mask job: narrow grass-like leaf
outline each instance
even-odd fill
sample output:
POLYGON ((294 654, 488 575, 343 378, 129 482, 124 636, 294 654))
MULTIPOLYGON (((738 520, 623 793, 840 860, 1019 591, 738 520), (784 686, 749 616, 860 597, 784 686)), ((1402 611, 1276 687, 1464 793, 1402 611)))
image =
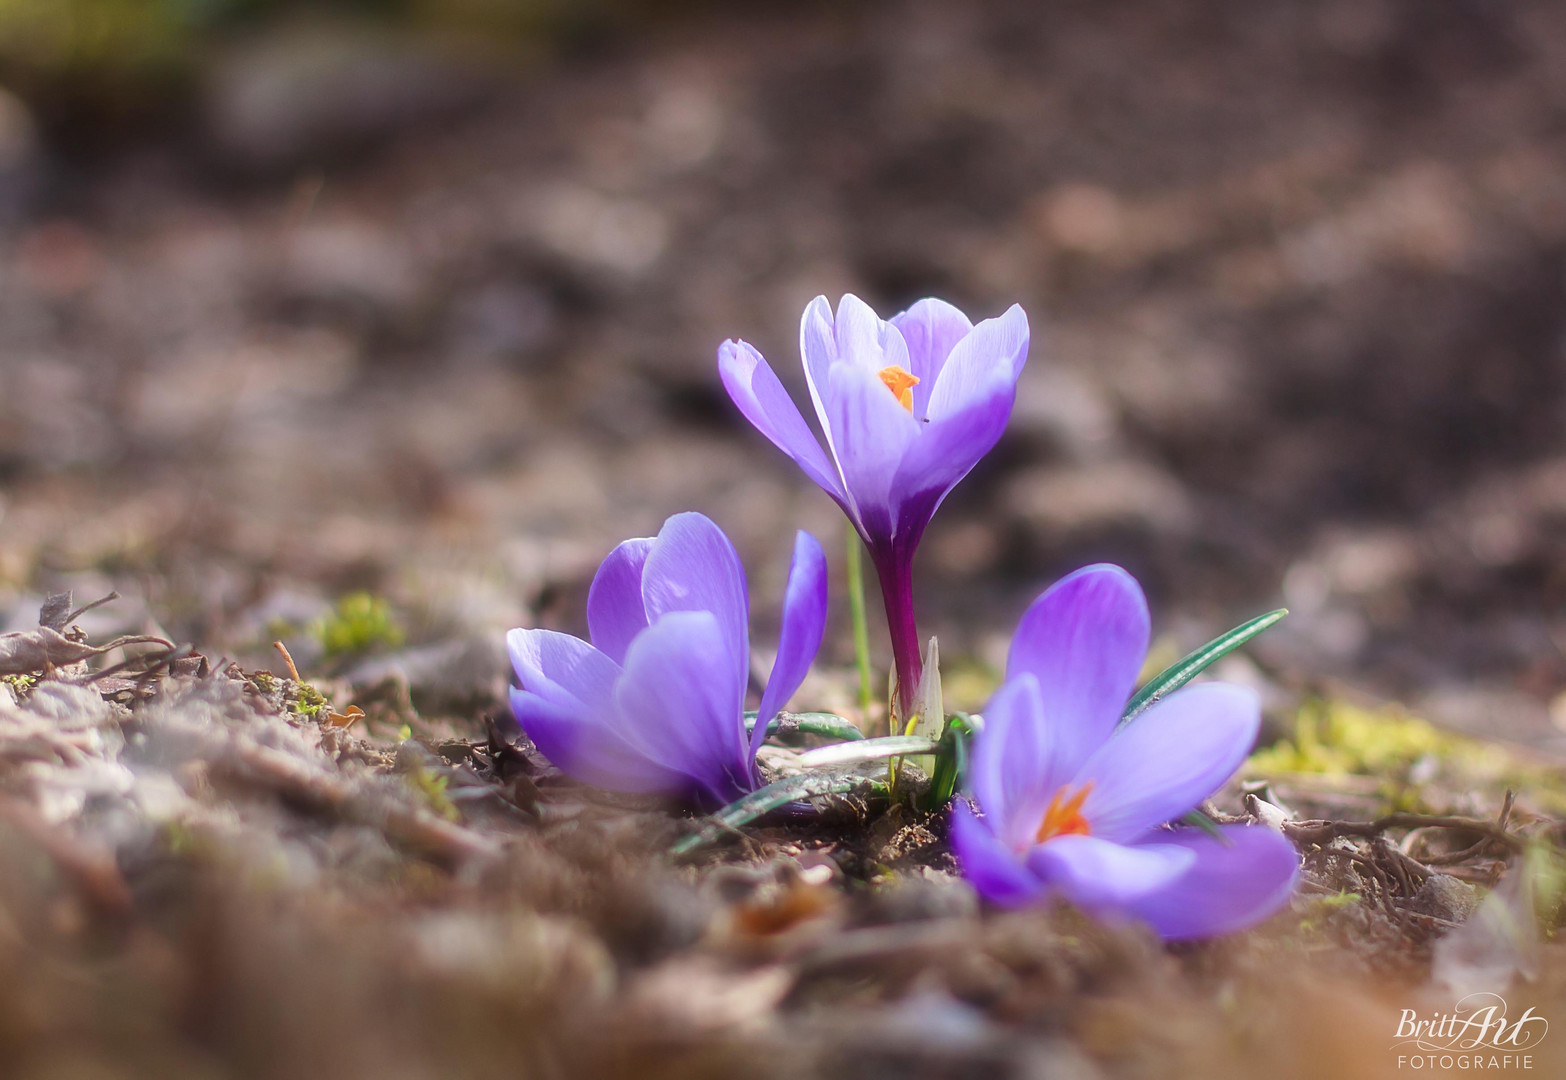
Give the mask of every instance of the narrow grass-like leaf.
POLYGON ((950 801, 967 770, 968 743, 974 731, 969 714, 958 712, 948 716, 935 758, 924 808, 930 810, 939 809, 950 801))
POLYGON ((856 531, 850 527, 846 532, 846 562, 847 584, 859 685, 861 714, 867 719, 874 702, 874 692, 865 597, 862 542, 856 531))
POLYGON ((1226 847, 1231 845, 1230 840, 1222 832, 1219 826, 1214 820, 1201 810, 1193 809, 1183 816, 1181 820, 1185 823, 1195 827, 1217 840, 1226 847))
MULTIPOLYGON (((821 712, 793 713, 783 712, 769 722, 768 731, 769 736, 788 731, 828 737, 848 741, 856 741, 865 739, 863 731, 851 720, 831 713, 821 712)), ((747 732, 752 731, 758 715, 752 710, 745 713, 745 725, 747 732)))
POLYGON ((1288 613, 1287 609, 1277 609, 1243 623, 1214 639, 1176 662, 1141 687, 1128 704, 1120 722, 1122 726, 1131 721, 1160 699, 1189 682, 1214 662, 1243 645, 1278 622, 1288 613))
POLYGON ((935 740, 918 736, 889 736, 835 744, 802 753, 796 758, 800 768, 815 769, 846 766, 868 761, 912 755, 933 753, 939 745, 935 740))
POLYGON ((833 794, 846 794, 873 782, 863 776, 843 773, 812 772, 788 776, 765 786, 728 805, 711 816, 699 831, 685 836, 670 848, 670 855, 677 857, 688 854, 771 811, 796 801, 833 794))

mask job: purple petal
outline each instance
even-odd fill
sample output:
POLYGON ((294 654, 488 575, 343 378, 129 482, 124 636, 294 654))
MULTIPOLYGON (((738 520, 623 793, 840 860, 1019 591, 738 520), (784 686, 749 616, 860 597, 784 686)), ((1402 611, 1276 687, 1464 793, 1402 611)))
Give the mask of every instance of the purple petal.
POLYGON ((686 512, 667 519, 653 545, 643 573, 642 586, 645 607, 649 621, 654 623, 664 614, 677 611, 706 611, 714 614, 721 632, 721 653, 733 680, 739 682, 736 710, 743 709, 743 689, 749 672, 748 595, 744 569, 731 542, 717 525, 701 514, 686 512))
POLYGON ((1003 378, 993 382, 990 394, 975 397, 966 408, 940 419, 927 422, 905 454, 891 483, 892 499, 901 509, 898 521, 898 532, 920 533, 945 496, 999 441, 1011 414, 1015 397, 1015 384, 1003 378))
POLYGON ((587 602, 587 619, 593 645, 617 663, 623 663, 626 650, 634 636, 645 628, 648 622, 642 597, 642 573, 653 543, 653 538, 635 538, 622 542, 602 562, 590 587, 587 602))
POLYGON ((919 417, 927 416, 929 398, 942 368, 956 343, 969 334, 974 326, 963 312, 943 300, 927 297, 889 320, 900 332, 906 343, 911 361, 910 372, 921 380, 913 389, 914 414, 919 417))
POLYGON ((991 829, 988 819, 979 819, 963 799, 956 799, 951 816, 949 838, 964 876, 984 898, 995 904, 1011 907, 1022 906, 1038 898, 1044 891, 1044 884, 1027 869, 1021 858, 1006 846, 991 829))
POLYGON ((576 778, 615 790, 672 792, 689 786, 689 781, 659 764, 636 731, 623 728, 615 701, 615 687, 621 676, 620 666, 585 641, 552 631, 517 629, 507 633, 508 650, 522 688, 511 692, 513 711, 528 736, 555 765, 576 778))
POLYGON ((836 314, 835 329, 838 361, 866 368, 874 373, 890 365, 910 370, 911 360, 907 344, 895 326, 880 319, 871 307, 852 294, 845 294, 840 300, 836 314))
POLYGON ((1261 826, 1229 826, 1221 828, 1227 844, 1191 829, 1158 836, 1160 846, 1178 845, 1196 856, 1191 866, 1168 886, 1131 904, 1130 912, 1149 923, 1166 939, 1205 937, 1232 932, 1262 921, 1287 903, 1296 882, 1300 860, 1292 844, 1282 836, 1261 826))
POLYGON ((1118 567, 1102 564, 1079 569, 1044 592, 1023 615, 1013 639, 1007 666, 1007 680, 1027 671, 1038 679, 1045 712, 1062 746, 1060 753, 1066 768, 1073 772, 1110 737, 1134 685, 1146 653, 1150 632, 1148 608, 1140 587, 1130 575, 1118 567))
POLYGON ((1253 746, 1261 720, 1258 696, 1248 688, 1222 683, 1203 683, 1181 689, 1153 706, 1113 737, 1083 765, 1076 779, 1096 785, 1081 809, 1096 835, 1127 842, 1185 813, 1217 789, 1237 770, 1253 746))
POLYGON ((834 324, 835 318, 829 302, 825 296, 818 296, 807 305, 802 315, 800 331, 800 349, 808 388, 820 423, 825 435, 829 451, 835 459, 836 449, 828 422, 827 397, 829 389, 829 370, 839 358, 834 324))
POLYGON ((907 451, 920 434, 920 424, 898 401, 872 368, 854 363, 838 363, 831 368, 828 399, 829 423, 846 489, 859 513, 886 512, 893 527, 897 527, 890 500, 893 479, 907 451))
POLYGON ((824 634, 828 605, 828 588, 826 560, 820 544, 810 533, 799 531, 796 538, 783 604, 781 629, 777 655, 761 700, 757 721, 750 742, 750 754, 752 759, 765 738, 767 724, 784 706, 804 679, 819 649, 824 634))
POLYGON ((1013 305, 1002 316, 979 323, 973 331, 955 345, 941 371, 929 398, 927 415, 933 421, 960 411, 977 397, 991 394, 994 382, 1005 381, 1015 384, 1026 361, 1030 333, 1027 318, 1020 305, 1013 305))
POLYGON ((553 631, 537 629, 515 629, 508 632, 506 640, 511 662, 523 689, 561 707, 603 715, 612 712, 613 689, 621 673, 620 665, 582 639, 553 631))
POLYGON ((806 423, 774 372, 755 349, 743 341, 727 341, 720 348, 718 355, 720 376, 730 397, 753 426, 796 462, 806 475, 841 504, 846 499, 836 468, 806 423))
POLYGON ((710 802, 720 805, 754 787, 743 720, 744 672, 736 674, 726 655, 726 632, 712 611, 698 610, 665 613, 632 642, 615 696, 622 722, 662 765, 690 776, 710 802))
POLYGON ((1055 729, 1046 716, 1036 679, 1025 673, 1005 683, 983 710, 984 728, 974 740, 969 770, 969 786, 993 832, 1015 848, 1029 846, 1053 794, 1072 776, 1060 768, 1056 755, 1055 729))
POLYGON ((1056 888, 1072 903, 1087 910, 1118 910, 1169 886, 1197 859, 1194 853, 1178 844, 1121 845, 1098 837, 1074 834, 1059 836, 1032 849, 1026 861, 1030 869, 1047 884, 1056 888))
POLYGON ((692 786, 689 776, 658 764, 625 738, 614 722, 615 712, 598 713, 551 702, 537 694, 512 688, 509 693, 512 711, 528 737, 545 757, 563 772, 576 779, 611 790, 641 793, 685 794, 692 786))

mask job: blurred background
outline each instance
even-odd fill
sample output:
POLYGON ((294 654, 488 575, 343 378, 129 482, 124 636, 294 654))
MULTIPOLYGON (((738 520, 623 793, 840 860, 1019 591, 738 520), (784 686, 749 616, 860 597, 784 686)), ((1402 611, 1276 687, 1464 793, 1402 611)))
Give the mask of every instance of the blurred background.
MULTIPOLYGON (((812 528, 839 555, 839 512, 729 406, 714 372, 719 341, 746 337, 800 394, 796 320, 811 296, 855 291, 887 314, 934 293, 983 318, 1021 301, 1035 334, 1010 433, 938 514, 920 557, 922 618, 953 662, 956 703, 976 705, 1018 613, 1043 585, 1084 561, 1119 560, 1145 580, 1167 650, 1189 647, 1255 612, 1286 604, 1294 614, 1255 649, 1263 677, 1299 689, 1333 679, 1459 727, 1555 752, 1566 744, 1550 713, 1566 674, 1566 7, 1551 0, 1010 0, 723 4, 669 0, 0 0, 0 616, 27 626, 47 589, 128 597, 92 617, 141 624, 262 664, 276 635, 312 664, 331 644, 303 632, 348 593, 384 599, 424 678, 480 684, 505 678, 498 633, 517 624, 579 629, 586 582, 607 548, 684 508, 707 511, 742 547, 766 638, 794 527, 812 528)), ((849 658, 841 604, 834 658, 849 658)))

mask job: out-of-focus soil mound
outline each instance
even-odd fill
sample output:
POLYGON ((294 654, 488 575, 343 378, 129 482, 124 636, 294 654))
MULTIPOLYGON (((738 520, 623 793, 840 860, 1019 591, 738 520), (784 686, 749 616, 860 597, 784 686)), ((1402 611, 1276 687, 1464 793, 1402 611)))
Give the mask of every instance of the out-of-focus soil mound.
MULTIPOLYGON (((1544 1030, 1566 1000, 1559 945, 1542 939, 1561 924, 1559 774, 1424 728, 1324 715, 1305 737, 1252 760, 1206 810, 1220 819, 1282 830, 1304 857, 1297 894, 1265 925, 1215 941, 1165 947, 1142 927, 1094 923, 1062 907, 987 911, 956 873, 942 814, 918 813, 866 782, 827 806, 710 834, 683 807, 583 788, 491 723, 487 738, 448 738, 404 701, 338 711, 314 686, 147 641, 115 672, 76 659, 114 644, 91 642, 61 597, 33 629, 0 636, 0 1064, 7 1078, 148 1077, 171 1080, 397 1077, 981 1077, 1086 1079, 1398 1076, 1411 1055, 1434 1073, 1444 1057, 1493 1075, 1556 1075, 1566 1050, 1544 1030), (1406 1018, 1451 1015, 1456 1000, 1478 988, 1506 991, 1506 1028, 1479 1044, 1414 1045, 1406 1018), (680 857, 669 846, 682 833, 708 840, 680 857), (1348 772, 1311 774, 1327 760, 1348 772)), ((768 763, 792 755, 788 746, 768 746, 768 763)))

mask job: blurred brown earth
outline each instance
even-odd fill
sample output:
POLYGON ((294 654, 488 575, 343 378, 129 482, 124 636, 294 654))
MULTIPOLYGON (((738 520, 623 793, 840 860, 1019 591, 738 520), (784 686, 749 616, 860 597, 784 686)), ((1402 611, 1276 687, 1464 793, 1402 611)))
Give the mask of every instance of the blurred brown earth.
POLYGON ((838 511, 730 408, 713 371, 716 344, 743 335, 799 390, 796 318, 811 296, 856 291, 887 313, 934 293, 987 317, 1020 300, 1035 337, 1010 433, 939 514, 922 551, 920 602, 945 655, 996 661, 1016 616, 1043 584, 1084 561, 1120 560, 1149 585, 1159 626, 1185 647, 1257 611, 1287 603, 1294 615, 1256 650, 1269 674, 1296 687, 1340 677, 1467 728, 1555 749, 1547 705, 1564 684, 1566 502, 1566 7, 1547 0, 1407 0, 908 3, 691 13, 563 53, 294 19, 212 47, 184 110, 105 143, 54 138, 14 99, 0 112, 0 613, 26 626, 44 589, 118 590, 139 601, 101 619, 155 620, 177 637, 262 662, 279 625, 303 625, 344 589, 371 588, 398 604, 417 643, 488 642, 521 623, 580 629, 584 583, 607 548, 685 508, 709 512, 741 545, 761 614, 775 610, 792 528, 810 528, 838 550, 838 511))

